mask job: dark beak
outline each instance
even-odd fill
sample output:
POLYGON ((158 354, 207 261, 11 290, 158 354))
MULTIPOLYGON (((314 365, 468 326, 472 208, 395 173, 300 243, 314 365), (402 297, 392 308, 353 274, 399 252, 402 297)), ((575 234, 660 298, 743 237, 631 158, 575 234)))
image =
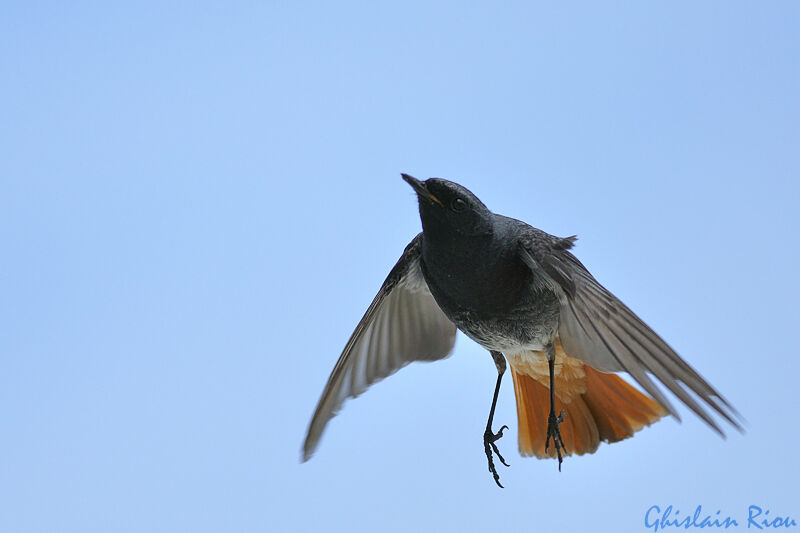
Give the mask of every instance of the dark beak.
POLYGON ((434 195, 428 191, 423 182, 407 174, 402 173, 401 176, 414 190, 420 197, 427 199, 441 206, 443 206, 442 202, 434 195))

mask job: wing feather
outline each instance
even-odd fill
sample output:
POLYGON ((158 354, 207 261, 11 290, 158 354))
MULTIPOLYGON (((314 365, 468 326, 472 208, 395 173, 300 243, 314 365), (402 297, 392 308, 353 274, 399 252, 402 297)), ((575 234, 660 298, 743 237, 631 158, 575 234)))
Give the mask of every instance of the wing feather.
POLYGON ((303 462, 311 457, 329 420, 337 414, 346 399, 358 396, 372 384, 392 374, 412 361, 435 361, 450 355, 455 341, 456 328, 436 304, 421 273, 419 266, 421 233, 408 246, 386 279, 347 343, 328 380, 308 428, 302 454, 303 462))
POLYGON ((649 376, 654 377, 718 433, 725 434, 706 409, 711 409, 742 432, 741 415, 695 370, 684 360, 659 336, 623 303, 598 282, 569 250, 573 239, 560 239, 531 228, 529 238, 524 240, 521 249, 521 257, 534 273, 538 285, 547 284, 560 295, 561 308, 558 334, 565 352, 599 370, 609 372, 625 371, 629 373, 640 386, 674 416, 680 420, 679 414, 649 376), (690 391, 702 401, 698 402, 690 391))

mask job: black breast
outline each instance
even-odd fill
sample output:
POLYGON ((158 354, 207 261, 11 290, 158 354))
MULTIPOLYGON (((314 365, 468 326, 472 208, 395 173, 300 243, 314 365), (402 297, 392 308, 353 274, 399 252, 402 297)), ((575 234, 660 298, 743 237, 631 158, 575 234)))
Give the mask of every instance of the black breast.
POLYGON ((533 304, 530 288, 533 274, 519 257, 516 246, 485 239, 475 239, 466 246, 461 243, 449 243, 445 246, 423 246, 421 261, 422 271, 432 294, 443 311, 449 316, 467 313, 478 316, 495 317, 510 316, 523 309, 529 308, 533 304))

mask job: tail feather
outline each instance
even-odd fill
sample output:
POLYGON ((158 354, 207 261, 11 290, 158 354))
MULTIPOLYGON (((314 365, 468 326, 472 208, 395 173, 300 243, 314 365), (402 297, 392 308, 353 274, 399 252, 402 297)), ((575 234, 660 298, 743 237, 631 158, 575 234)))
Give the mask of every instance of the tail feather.
POLYGON ((654 400, 639 391, 615 374, 605 374, 585 365, 587 392, 582 396, 598 425, 602 439, 609 443, 618 441, 631 436, 637 431, 668 414, 666 410, 654 400))
MULTIPOLYGON (((584 364, 585 380, 585 392, 574 393, 570 398, 557 395, 555 401, 556 412, 565 411, 564 420, 560 427, 568 455, 574 454, 581 455, 596 451, 601 441, 615 442, 631 436, 641 428, 654 422, 667 414, 666 410, 657 403, 614 374, 601 373, 584 364)), ((512 365, 511 369, 517 405, 519 433, 519 448, 522 455, 544 458, 556 456, 552 441, 546 454, 544 450, 549 409, 549 388, 536 379, 516 371, 512 365)))

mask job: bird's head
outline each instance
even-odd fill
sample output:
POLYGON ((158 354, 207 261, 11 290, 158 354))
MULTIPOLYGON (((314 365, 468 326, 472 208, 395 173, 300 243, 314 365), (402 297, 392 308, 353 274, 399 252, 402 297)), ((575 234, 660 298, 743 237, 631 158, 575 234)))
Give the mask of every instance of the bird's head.
POLYGON ((432 178, 422 181, 406 174, 402 174, 403 179, 412 186, 418 196, 420 216, 425 233, 451 234, 455 233, 462 236, 471 236, 484 235, 492 233, 492 214, 488 209, 474 194, 464 187, 456 183, 438 178, 432 178))

